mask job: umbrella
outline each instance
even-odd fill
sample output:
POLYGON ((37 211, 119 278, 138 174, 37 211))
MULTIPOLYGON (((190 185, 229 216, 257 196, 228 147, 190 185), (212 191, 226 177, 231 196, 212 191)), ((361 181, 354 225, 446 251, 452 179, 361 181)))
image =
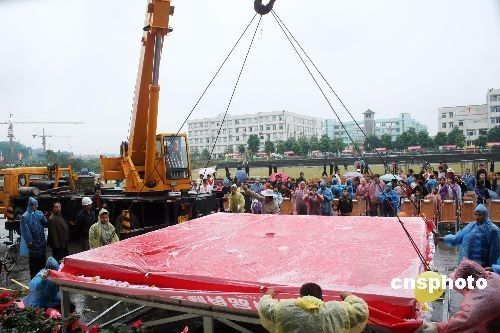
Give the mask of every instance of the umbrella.
POLYGON ((356 177, 363 178, 363 174, 362 174, 358 172, 348 172, 343 175, 344 178, 354 178, 356 177))
POLYGON ((277 178, 281 177, 282 180, 285 181, 290 177, 287 174, 278 172, 279 173, 274 173, 268 178, 273 182, 275 182, 277 178))
POLYGON ((235 176, 240 182, 245 182, 247 179, 248 178, 246 174, 243 170, 237 170, 235 176))
POLYGON ((491 190, 487 190, 489 195, 490 199, 498 199, 500 198, 498 194, 497 193, 497 192, 491 190))
POLYGON ((394 179, 398 180, 399 181, 403 179, 397 175, 390 174, 386 174, 382 176, 381 175, 380 179, 385 182, 390 182, 394 179))
POLYGON ((207 167, 209 168, 202 168, 199 170, 199 174, 205 176, 209 174, 212 175, 216 172, 215 168, 211 167, 207 167))

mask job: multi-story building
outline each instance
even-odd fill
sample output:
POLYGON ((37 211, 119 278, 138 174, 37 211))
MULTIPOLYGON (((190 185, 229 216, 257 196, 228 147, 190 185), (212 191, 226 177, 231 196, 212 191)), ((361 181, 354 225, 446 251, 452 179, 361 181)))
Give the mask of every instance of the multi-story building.
POLYGON ((237 152, 238 146, 242 144, 247 146, 247 142, 250 135, 255 134, 259 136, 261 145, 260 149, 264 151, 264 143, 267 139, 274 143, 281 140, 284 141, 291 137, 298 138, 302 136, 308 138, 314 136, 321 137, 324 133, 324 120, 287 111, 272 111, 238 115, 227 115, 224 123, 221 129, 221 125, 223 118, 223 114, 210 118, 197 119, 188 121, 188 133, 190 146, 192 150, 196 149, 200 152, 204 149, 211 151, 215 142, 215 147, 212 155, 214 158, 221 157, 229 146, 233 151, 237 152), (221 131, 216 144, 215 141, 220 127, 221 131))
POLYGON ((399 117, 382 119, 374 119, 375 112, 368 110, 363 113, 365 119, 357 122, 359 126, 353 121, 342 121, 346 129, 336 120, 328 119, 326 121, 326 133, 331 138, 341 138, 345 143, 350 144, 352 143, 350 137, 355 141, 362 144, 365 140, 363 132, 368 136, 373 134, 379 136, 379 137, 384 134, 390 134, 394 141, 399 135, 411 128, 418 132, 422 130, 427 130, 426 126, 413 119, 409 113, 401 113, 399 117))
POLYGON ((449 107, 442 107, 438 109, 438 131, 443 132, 447 134, 457 127, 462 130, 465 137, 467 146, 473 145, 475 140, 481 135, 487 134, 488 130, 492 128, 500 125, 500 89, 491 89, 487 91, 486 100, 486 104, 449 107))

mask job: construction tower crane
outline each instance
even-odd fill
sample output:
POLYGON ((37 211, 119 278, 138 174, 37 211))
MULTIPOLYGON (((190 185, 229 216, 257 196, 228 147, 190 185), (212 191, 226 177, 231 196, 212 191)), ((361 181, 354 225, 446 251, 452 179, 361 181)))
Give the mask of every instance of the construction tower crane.
POLYGON ((8 122, 0 122, 0 124, 3 124, 8 125, 8 129, 7 136, 10 146, 10 155, 9 159, 10 163, 13 163, 14 154, 13 149, 13 144, 15 137, 13 131, 13 124, 83 124, 84 122, 59 121, 12 121, 12 118, 13 114, 9 112, 9 118, 8 122))
POLYGON ((46 140, 48 138, 54 137, 61 138, 66 138, 75 137, 73 136, 62 136, 45 134, 45 130, 46 129, 42 128, 42 133, 41 135, 37 134, 32 134, 33 138, 37 138, 38 137, 42 138, 42 146, 44 151, 48 150, 46 148, 47 143, 46 140))

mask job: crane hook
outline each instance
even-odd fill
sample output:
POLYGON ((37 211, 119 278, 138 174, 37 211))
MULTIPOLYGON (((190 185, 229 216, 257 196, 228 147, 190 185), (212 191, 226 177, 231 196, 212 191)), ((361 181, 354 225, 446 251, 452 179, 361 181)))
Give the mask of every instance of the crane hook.
POLYGON ((262 16, 267 14, 273 9, 274 3, 277 1, 275 0, 270 0, 267 5, 265 5, 263 4, 263 0, 255 0, 254 3, 254 8, 257 13, 262 16))

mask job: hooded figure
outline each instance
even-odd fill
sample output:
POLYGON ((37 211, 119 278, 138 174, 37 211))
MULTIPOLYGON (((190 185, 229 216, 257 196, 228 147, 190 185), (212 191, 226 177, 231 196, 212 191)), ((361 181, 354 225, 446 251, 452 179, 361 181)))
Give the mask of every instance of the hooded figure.
POLYGON ((383 216, 394 217, 399 211, 400 202, 400 198, 397 194, 392 188, 392 184, 387 184, 384 190, 380 195, 380 199, 383 204, 383 216))
POLYGON ((60 307, 60 293, 58 285, 48 279, 48 270, 58 270, 59 266, 58 262, 53 257, 49 257, 46 262, 45 268, 38 272, 34 278, 29 282, 29 293, 23 300, 24 305, 28 307, 38 307, 43 308, 56 307, 60 307))
POLYGON ((332 208, 333 194, 331 190, 326 187, 326 183, 322 180, 320 184, 320 189, 318 192, 318 194, 322 195, 324 200, 321 203, 321 207, 322 215, 325 216, 331 216, 332 214, 332 208))
POLYGON ((29 257, 30 275, 32 279, 44 266, 46 261, 46 242, 44 230, 48 225, 48 221, 42 213, 41 211, 37 210, 38 204, 37 200, 31 197, 28 199, 27 211, 20 217, 20 227, 22 240, 27 246, 29 250, 29 257))
POLYGON ((91 249, 107 245, 119 241, 118 235, 116 234, 114 226, 109 222, 109 212, 105 209, 100 209, 98 216, 98 222, 92 225, 89 231, 89 245, 91 249))
POLYGON ((463 333, 482 332, 500 332, 500 275, 493 273, 487 272, 478 263, 464 259, 454 273, 449 276, 454 280, 461 279, 468 280, 471 276, 475 282, 480 278, 487 280, 484 289, 479 288, 458 290, 464 297, 457 312, 445 322, 431 323, 425 323, 423 327, 417 332, 422 333, 434 333, 459 332, 463 333))
POLYGON ((447 245, 454 246, 460 245, 459 263, 465 258, 472 260, 484 267, 490 267, 497 262, 500 255, 500 229, 491 222, 488 215, 488 210, 483 204, 479 204, 474 211, 476 221, 468 224, 465 228, 461 230, 455 235, 446 235, 443 240, 447 245))

